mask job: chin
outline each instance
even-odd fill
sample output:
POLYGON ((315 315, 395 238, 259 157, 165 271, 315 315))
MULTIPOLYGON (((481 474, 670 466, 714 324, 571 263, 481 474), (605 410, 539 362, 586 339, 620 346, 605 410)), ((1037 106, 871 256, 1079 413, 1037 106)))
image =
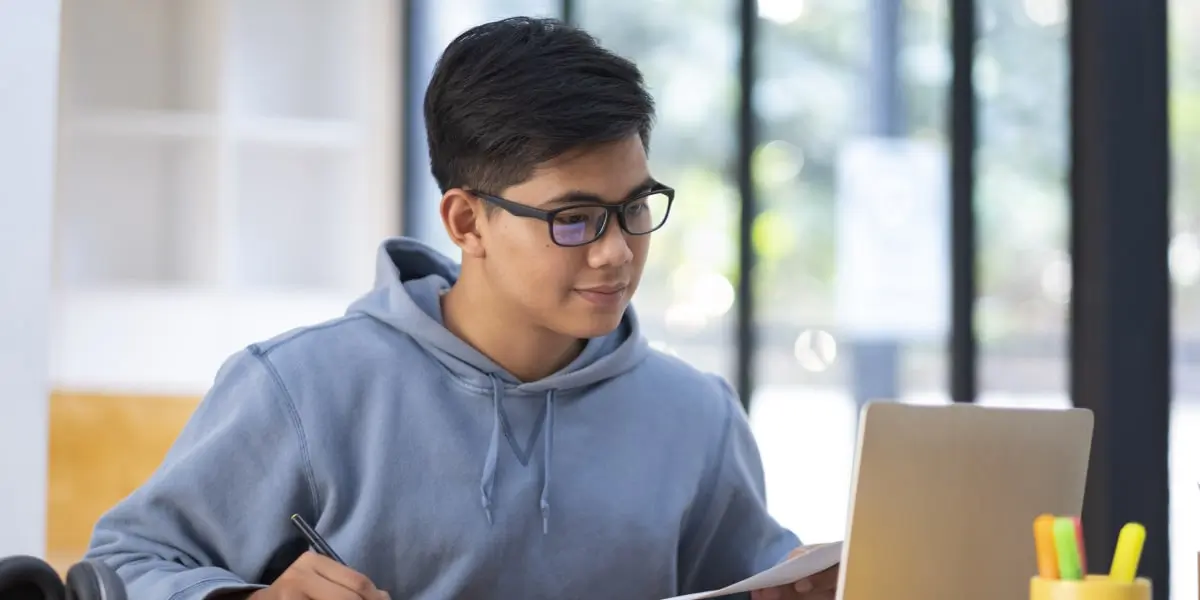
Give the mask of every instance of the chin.
POLYGON ((619 326, 624 314, 624 307, 619 311, 588 311, 584 314, 575 315, 571 318, 566 319, 566 326, 558 329, 563 333, 579 339, 588 339, 602 337, 616 330, 619 326))

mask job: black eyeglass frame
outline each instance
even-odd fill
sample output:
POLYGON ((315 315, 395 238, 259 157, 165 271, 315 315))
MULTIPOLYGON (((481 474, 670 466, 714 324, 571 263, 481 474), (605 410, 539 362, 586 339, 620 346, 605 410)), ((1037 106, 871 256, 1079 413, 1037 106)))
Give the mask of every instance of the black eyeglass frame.
POLYGON ((517 217, 536 219, 545 221, 548 228, 547 232, 552 242, 561 247, 580 247, 594 242, 602 238, 607 229, 611 214, 616 214, 618 224, 622 231, 630 235, 647 235, 661 228, 668 219, 676 191, 670 187, 658 185, 616 204, 597 202, 580 202, 549 210, 541 209, 476 190, 467 190, 472 194, 517 217), (565 212, 582 208, 598 208, 606 209, 604 220, 596 227, 596 235, 588 241, 578 244, 563 244, 556 239, 553 230, 555 217, 565 212), (632 232, 626 223, 625 210, 629 205, 656 194, 661 194, 667 196, 667 207, 660 222, 654 228, 644 232, 632 232))

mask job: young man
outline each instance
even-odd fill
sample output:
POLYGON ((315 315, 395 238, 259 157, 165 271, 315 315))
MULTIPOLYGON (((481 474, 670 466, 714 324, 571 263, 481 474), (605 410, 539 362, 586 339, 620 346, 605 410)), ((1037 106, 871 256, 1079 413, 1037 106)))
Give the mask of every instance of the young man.
MULTIPOLYGON (((762 466, 744 414, 728 384, 648 348, 629 303, 639 283, 653 231, 665 224, 675 193, 649 174, 646 155, 654 109, 636 66, 604 50, 587 34, 552 20, 516 18, 479 26, 455 40, 441 56, 424 105, 432 170, 443 192, 440 211, 447 233, 462 252, 461 268, 415 240, 389 239, 380 249, 377 287, 335 320, 253 345, 230 359, 155 476, 98 522, 89 555, 115 567, 135 600, 269 599, 488 598, 656 599, 727 585, 783 560, 799 542, 765 511, 762 466), (288 519, 295 512, 316 526, 347 565, 313 553, 288 519)), ((835 572, 796 585, 755 593, 760 598, 832 598, 835 572)))

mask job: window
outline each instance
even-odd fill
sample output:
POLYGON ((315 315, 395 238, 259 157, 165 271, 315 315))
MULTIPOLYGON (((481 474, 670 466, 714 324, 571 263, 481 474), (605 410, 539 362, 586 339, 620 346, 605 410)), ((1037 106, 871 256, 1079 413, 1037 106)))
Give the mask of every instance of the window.
POLYGON ((1069 87, 1068 10, 1065 0, 986 0, 979 5, 979 38, 975 69, 979 132, 975 199, 978 224, 978 297, 976 307, 976 332, 979 339, 979 402, 986 405, 1068 407, 1067 323, 1071 285, 1069 246, 1069 87))
POLYGON ((752 415, 768 475, 768 501, 777 517, 808 543, 843 538, 859 406, 867 400, 946 401, 945 347, 949 310, 948 177, 944 117, 950 70, 945 2, 930 1, 812 0, 802 3, 760 1, 760 75, 757 96, 762 141, 754 155, 755 182, 762 211, 754 225, 754 244, 760 257, 755 285, 761 346, 752 415))
POLYGON ((737 191, 734 179, 737 86, 736 71, 738 32, 734 19, 735 3, 725 0, 576 0, 580 25, 598 38, 608 48, 638 63, 657 102, 658 118, 651 145, 650 163, 655 177, 678 190, 668 224, 655 234, 650 257, 634 303, 649 340, 658 347, 677 354, 702 370, 717 372, 733 381, 733 310, 737 264, 737 191))
POLYGON ((1200 5, 1186 0, 1170 0, 1168 8, 1170 21, 1169 60, 1171 150, 1173 155, 1172 234, 1168 256, 1174 296, 1172 317, 1173 337, 1173 405, 1171 418, 1170 485, 1171 594, 1174 599, 1197 598, 1197 582, 1194 576, 1195 552, 1200 540, 1200 505, 1197 496, 1197 475, 1200 471, 1200 449, 1197 444, 1200 427, 1200 380, 1196 375, 1197 343, 1200 332, 1200 175, 1200 5))

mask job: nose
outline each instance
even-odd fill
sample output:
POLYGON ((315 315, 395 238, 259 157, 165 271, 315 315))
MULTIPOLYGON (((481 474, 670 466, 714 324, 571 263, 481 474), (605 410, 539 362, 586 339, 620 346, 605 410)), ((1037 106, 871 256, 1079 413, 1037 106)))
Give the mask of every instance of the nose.
POLYGON ((604 232, 601 237, 589 245, 588 260, 589 266, 593 268, 617 267, 625 265, 631 262, 633 258, 633 252, 623 231, 614 218, 609 220, 604 232))

